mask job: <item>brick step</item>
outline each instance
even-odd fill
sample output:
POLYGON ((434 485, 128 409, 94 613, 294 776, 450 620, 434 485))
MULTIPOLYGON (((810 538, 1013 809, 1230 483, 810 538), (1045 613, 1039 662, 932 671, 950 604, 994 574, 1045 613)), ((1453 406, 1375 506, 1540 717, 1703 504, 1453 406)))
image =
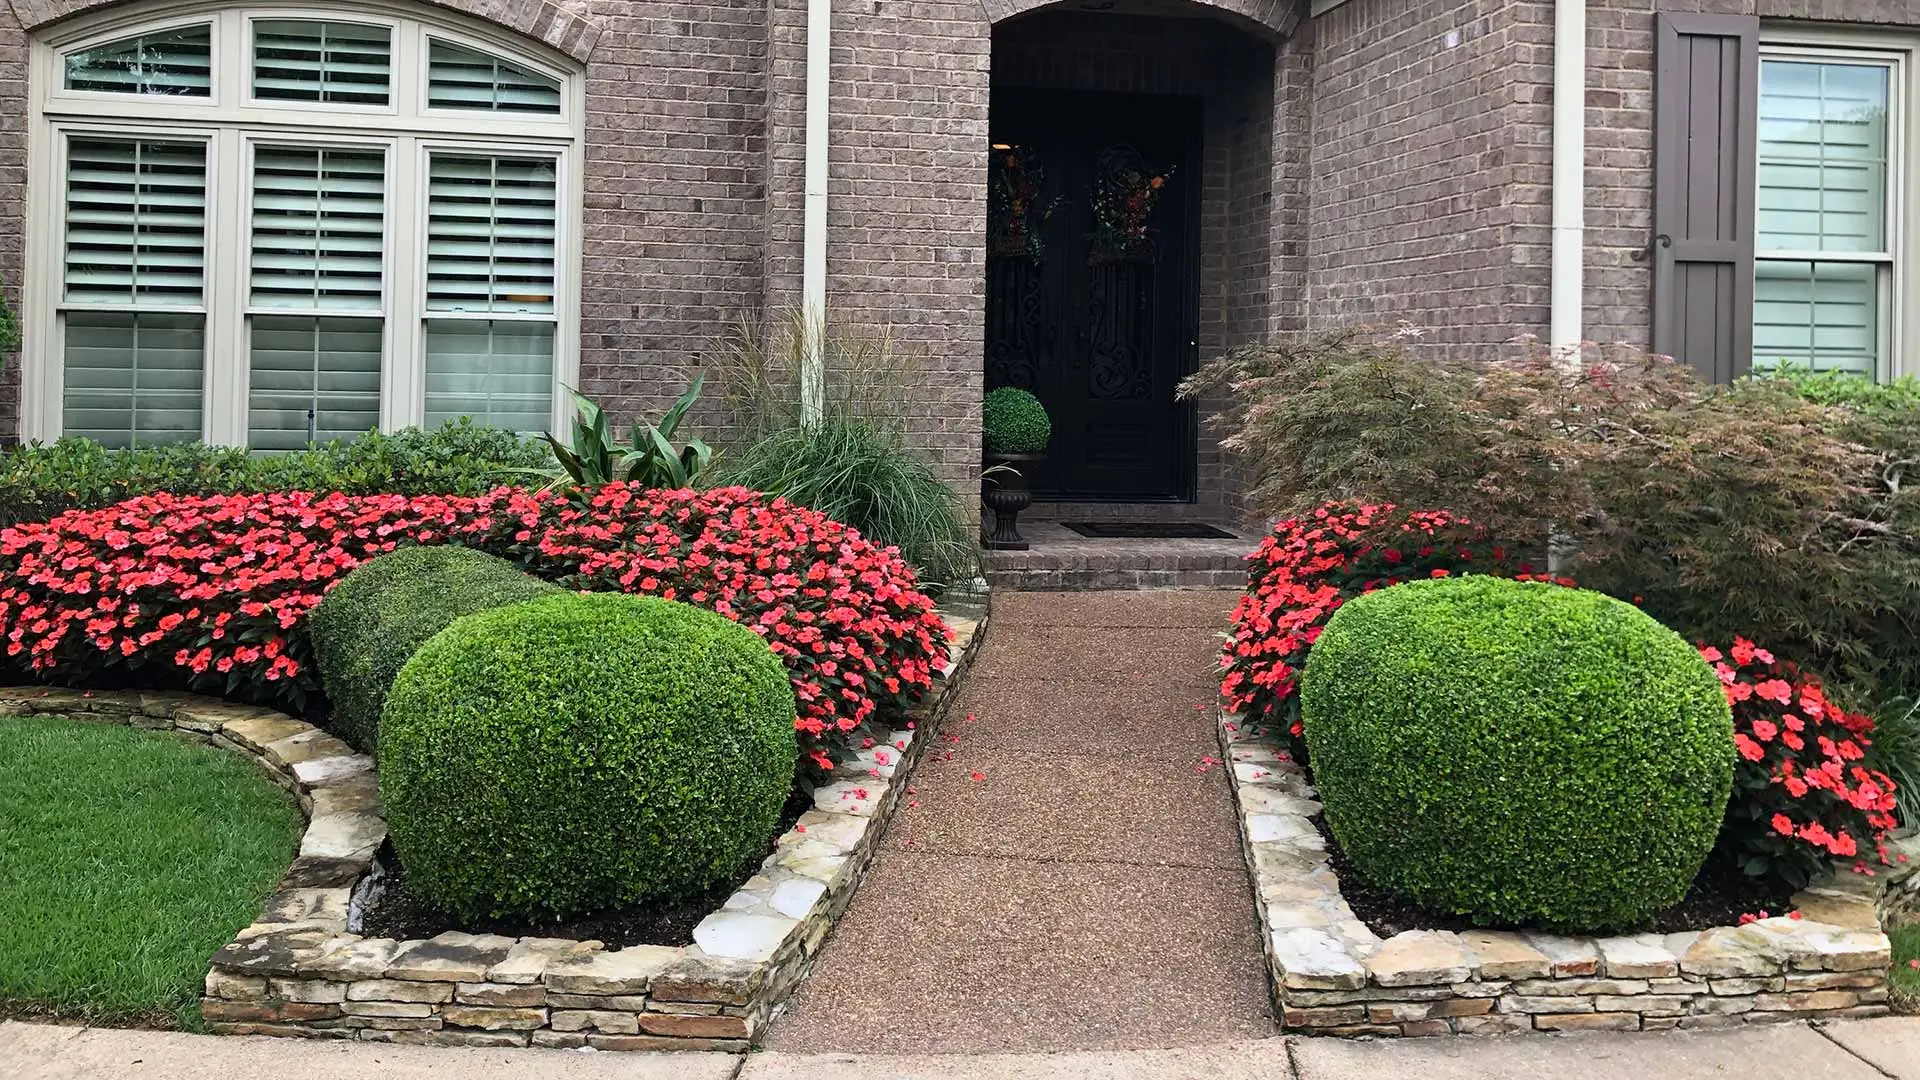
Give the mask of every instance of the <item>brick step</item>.
POLYGON ((1242 589, 1246 583, 1245 556, 1257 546, 1258 537, 1244 535, 1236 539, 1093 539, 1078 536, 1054 522, 1021 522, 1021 532, 1032 546, 1027 551, 987 551, 982 554, 983 574, 992 587, 1021 591, 1079 591, 1149 589, 1242 589))

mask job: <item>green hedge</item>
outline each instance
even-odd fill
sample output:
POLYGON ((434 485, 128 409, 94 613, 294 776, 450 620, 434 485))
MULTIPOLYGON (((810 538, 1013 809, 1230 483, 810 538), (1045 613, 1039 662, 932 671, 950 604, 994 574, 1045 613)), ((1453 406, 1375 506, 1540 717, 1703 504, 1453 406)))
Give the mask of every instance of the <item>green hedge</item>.
POLYGON ((767 853, 796 769, 795 703, 787 673, 765 643, 749 629, 714 613, 658 598, 569 592, 462 617, 428 642, 405 666, 386 699, 378 758, 382 793, 393 843, 412 888, 448 910, 468 917, 511 916, 564 918, 584 912, 695 895, 739 875, 767 853))
POLYGON ((1588 930, 1632 927, 1683 898, 1714 842, 1730 792, 1734 756, 1730 710, 1715 674, 1688 643, 1631 605, 1591 592, 1483 576, 1407 583, 1353 599, 1333 616, 1311 654, 1303 680, 1304 733, 1328 824, 1360 875, 1431 909, 1470 916, 1477 922, 1588 930))
POLYGON ((47 520, 67 510, 103 507, 130 497, 164 491, 183 496, 300 490, 354 494, 475 494, 506 483, 526 483, 526 470, 551 469, 554 461, 544 445, 461 418, 434 430, 408 429, 389 435, 370 432, 350 442, 335 442, 316 449, 278 454, 252 454, 243 449, 192 443, 113 451, 84 438, 65 438, 47 446, 37 443, 0 450, 0 525, 47 520))
POLYGON ((988 454, 1036 454, 1045 452, 1051 436, 1051 423, 1043 405, 1031 392, 1015 387, 1000 387, 986 394, 983 407, 984 447, 988 454))
POLYGON ((463 547, 407 547, 364 563, 341 580, 310 615, 309 630, 325 691, 334 708, 330 728, 355 746, 369 752, 377 751, 379 718, 388 690, 414 651, 462 616, 562 591, 501 558, 463 547))

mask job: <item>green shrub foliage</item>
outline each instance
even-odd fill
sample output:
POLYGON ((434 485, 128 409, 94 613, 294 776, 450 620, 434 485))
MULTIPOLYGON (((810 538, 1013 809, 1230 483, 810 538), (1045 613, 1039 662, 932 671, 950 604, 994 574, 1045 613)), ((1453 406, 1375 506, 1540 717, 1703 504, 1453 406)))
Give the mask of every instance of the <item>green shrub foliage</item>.
POLYGON ((339 582, 310 615, 309 630, 325 691, 333 706, 332 730, 357 747, 372 753, 377 749, 379 717, 389 688, 415 650, 461 616, 562 591, 503 559, 471 549, 452 547, 407 547, 360 565, 339 582))
POLYGON ((796 770, 795 699, 786 672, 765 643, 749 629, 711 612, 647 596, 568 593, 493 609, 458 619, 419 650, 403 669, 386 700, 379 752, 381 789, 393 842, 411 885, 449 911, 469 917, 565 918, 585 912, 691 896, 728 881, 766 854, 796 770))
POLYGON ((977 548, 952 490, 924 459, 909 448, 897 430, 874 421, 847 415, 828 415, 813 425, 772 430, 722 459, 719 472, 727 483, 782 497, 854 528, 876 545, 897 547, 924 586, 937 589, 970 581, 977 572, 977 548))
POLYGON ((351 494, 477 494, 504 484, 526 483, 529 472, 549 470, 554 463, 545 446, 501 429, 477 425, 463 418, 434 430, 408 429, 392 434, 370 432, 354 440, 283 454, 251 454, 246 449, 189 443, 113 451, 84 438, 64 438, 52 444, 31 444, 0 451, 0 525, 48 520, 67 510, 105 507, 131 497, 162 492, 183 496, 302 491, 351 494))
POLYGON ((1479 924, 1591 930, 1633 927, 1681 900, 1712 847, 1729 797, 1734 755, 1730 709, 1715 673, 1687 642, 1628 604, 1588 591, 1484 577, 1406 583, 1354 599, 1337 611, 1311 653, 1302 684, 1304 731, 1329 826, 1359 874, 1430 909, 1469 916, 1479 924))
POLYGON ((1051 436, 1051 422, 1041 402, 1028 391, 1014 387, 1001 387, 989 392, 984 399, 984 443, 988 454, 1037 454, 1045 451, 1051 436))

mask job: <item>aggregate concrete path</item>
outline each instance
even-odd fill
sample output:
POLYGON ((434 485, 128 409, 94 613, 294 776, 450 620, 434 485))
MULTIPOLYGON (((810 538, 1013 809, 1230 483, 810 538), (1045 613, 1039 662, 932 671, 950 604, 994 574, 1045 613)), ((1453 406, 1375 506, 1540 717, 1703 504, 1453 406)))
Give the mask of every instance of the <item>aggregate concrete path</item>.
POLYGON ((924 1054, 1144 1048, 1269 1036, 1275 1032, 1233 803, 1213 731, 1219 638, 1237 594, 1220 592, 1000 593, 982 650, 860 889, 810 975, 770 1031, 768 1045, 778 1051, 924 1054))
POLYGON ((1920 1077, 1920 1019, 1905 1017, 1831 1024, 1818 1030, 1802 1022, 1716 1032, 1544 1035, 1357 1041, 1317 1038, 1233 1040, 1170 1049, 935 1056, 762 1053, 753 1055, 610 1053, 524 1049, 471 1050, 67 1028, 0 1022, 0 1076, 10 1080, 259 1080, 289 1076, 305 1080, 1006 1080, 1630 1080, 1913 1080, 1920 1077))

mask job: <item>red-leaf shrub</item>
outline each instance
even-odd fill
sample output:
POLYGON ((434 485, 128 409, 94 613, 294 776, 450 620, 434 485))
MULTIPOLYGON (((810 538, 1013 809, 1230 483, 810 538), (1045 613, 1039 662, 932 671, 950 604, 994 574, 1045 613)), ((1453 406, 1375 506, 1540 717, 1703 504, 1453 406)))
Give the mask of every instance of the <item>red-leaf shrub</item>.
POLYGON ((1871 718, 1847 712, 1828 700, 1818 682, 1745 639, 1737 638, 1729 649, 1701 645, 1700 654, 1714 666, 1732 708, 1737 756, 1734 789, 1719 841, 1723 853, 1735 859, 1748 875, 1769 877, 1791 888, 1801 888, 1833 859, 1854 860, 1862 871, 1869 855, 1882 865, 1888 862, 1884 836, 1895 824, 1895 784, 1885 774, 1861 765, 1875 724, 1871 718))
POLYGON ((1389 504, 1352 506, 1331 504, 1303 517, 1281 520, 1250 556, 1249 586, 1235 608, 1231 638, 1222 657, 1222 694, 1231 708, 1253 720, 1286 730, 1300 749, 1299 677, 1327 619, 1349 598, 1405 581, 1474 572, 1532 580, 1531 568, 1492 540, 1482 528, 1443 511, 1408 511, 1389 504))
POLYGON ((502 555, 568 587, 656 595, 704 606, 751 627, 765 639, 793 674, 802 744, 818 764, 830 760, 853 728, 878 715, 896 716, 926 691, 945 652, 947 632, 904 561, 819 513, 742 489, 653 491, 613 483, 583 499, 503 488, 480 496, 313 495, 302 493, 177 498, 160 494, 0 531, 0 657, 40 678, 69 683, 181 685, 300 710, 318 687, 304 620, 333 582, 360 563, 405 543, 459 543, 502 555))

